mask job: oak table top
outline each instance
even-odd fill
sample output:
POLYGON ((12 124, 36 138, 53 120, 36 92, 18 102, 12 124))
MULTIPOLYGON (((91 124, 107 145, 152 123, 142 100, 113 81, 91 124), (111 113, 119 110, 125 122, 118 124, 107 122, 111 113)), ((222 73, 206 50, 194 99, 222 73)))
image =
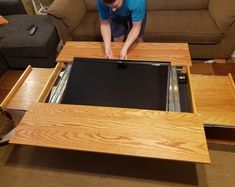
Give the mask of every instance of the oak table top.
POLYGON ((47 147, 67 149, 96 152, 133 156, 176 160, 183 161, 205 163, 210 163, 209 155, 202 121, 196 114, 167 112, 150 110, 129 109, 125 108, 102 107, 92 106, 70 105, 57 104, 35 103, 30 108, 17 128, 15 134, 9 142, 17 144, 33 145, 47 147))
MULTIPOLYGON (((192 64, 188 46, 188 44, 184 43, 136 43, 129 49, 128 56, 128 60, 132 60, 155 61, 162 61, 171 62, 175 66, 191 66, 192 64)), ((65 44, 57 59, 57 63, 58 62, 72 63, 74 57, 95 58, 104 58, 104 50, 102 42, 84 42, 70 41, 65 44)), ((119 58, 119 54, 123 44, 122 42, 113 42, 112 47, 115 60, 119 58)))

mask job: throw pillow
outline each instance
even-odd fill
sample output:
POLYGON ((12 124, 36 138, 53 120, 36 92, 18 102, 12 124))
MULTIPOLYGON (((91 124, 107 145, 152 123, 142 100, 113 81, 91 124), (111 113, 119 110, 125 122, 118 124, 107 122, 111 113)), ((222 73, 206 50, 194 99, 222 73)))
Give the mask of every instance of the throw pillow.
POLYGON ((8 24, 8 22, 4 17, 0 15, 0 26, 3 25, 8 24))

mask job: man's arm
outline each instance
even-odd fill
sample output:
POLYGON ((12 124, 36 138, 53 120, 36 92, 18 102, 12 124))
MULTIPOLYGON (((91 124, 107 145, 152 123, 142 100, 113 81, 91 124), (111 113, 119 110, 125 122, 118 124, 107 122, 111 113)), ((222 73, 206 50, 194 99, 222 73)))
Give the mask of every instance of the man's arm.
POLYGON ((138 22, 133 22, 133 26, 129 33, 126 41, 122 49, 120 54, 120 58, 124 60, 125 59, 127 59, 127 52, 130 46, 135 42, 138 37, 141 30, 142 22, 142 21, 138 22))
POLYGON ((105 54, 105 58, 110 59, 114 58, 113 57, 113 55, 111 47, 111 32, 110 21, 108 20, 101 20, 101 34, 104 42, 105 54))

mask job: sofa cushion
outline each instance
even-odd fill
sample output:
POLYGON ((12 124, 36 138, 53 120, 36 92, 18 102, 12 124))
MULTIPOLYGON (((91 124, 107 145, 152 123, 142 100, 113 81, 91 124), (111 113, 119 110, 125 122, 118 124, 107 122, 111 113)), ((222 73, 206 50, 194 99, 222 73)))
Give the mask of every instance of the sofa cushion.
POLYGON ((3 25, 8 24, 8 22, 4 17, 0 15, 0 26, 3 25))
POLYGON ((197 10, 208 9, 209 0, 146 0, 147 4, 147 10, 183 10, 197 10))
POLYGON ((209 9, 209 11, 211 15, 220 29, 224 32, 226 32, 231 24, 235 21, 235 0, 210 0, 209 9))
POLYGON ((199 10, 197 11, 149 11, 147 15, 147 19, 146 28, 144 36, 144 40, 147 41, 178 42, 182 42, 206 44, 211 44, 220 42, 223 37, 223 33, 218 29, 216 25, 211 18, 207 10, 199 10))
POLYGON ((100 20, 97 12, 88 12, 84 17, 84 18, 80 23, 73 33, 72 32, 72 36, 73 40, 101 40, 100 27, 100 20))
POLYGON ((74 30, 82 19, 85 14, 86 10, 86 8, 84 2, 81 0, 56 0, 58 1, 54 1, 50 6, 48 12, 49 14, 58 18, 63 19, 64 22, 68 29, 68 30, 70 33, 74 31, 74 30))
POLYGON ((14 57, 48 57, 51 53, 55 51, 59 40, 57 32, 55 28, 52 24, 50 19, 46 16, 41 16, 37 15, 33 16, 25 15, 13 15, 11 16, 6 16, 7 20, 9 20, 9 24, 0 27, 0 38, 2 38, 0 42, 0 51, 3 56, 14 57), (37 32, 33 36, 29 35, 29 31, 26 30, 33 24, 38 26, 37 32))

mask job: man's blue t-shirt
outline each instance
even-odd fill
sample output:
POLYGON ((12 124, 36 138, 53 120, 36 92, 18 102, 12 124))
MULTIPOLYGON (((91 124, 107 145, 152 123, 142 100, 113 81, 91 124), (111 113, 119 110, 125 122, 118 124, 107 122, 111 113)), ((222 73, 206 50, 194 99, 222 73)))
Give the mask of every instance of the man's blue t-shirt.
POLYGON ((138 22, 143 20, 146 12, 146 0, 123 0, 123 4, 122 7, 113 12, 111 8, 103 3, 102 0, 97 0, 97 6, 99 10, 99 15, 102 20, 105 20, 109 19, 111 15, 123 16, 123 17, 131 15, 133 23, 134 22, 138 22))

